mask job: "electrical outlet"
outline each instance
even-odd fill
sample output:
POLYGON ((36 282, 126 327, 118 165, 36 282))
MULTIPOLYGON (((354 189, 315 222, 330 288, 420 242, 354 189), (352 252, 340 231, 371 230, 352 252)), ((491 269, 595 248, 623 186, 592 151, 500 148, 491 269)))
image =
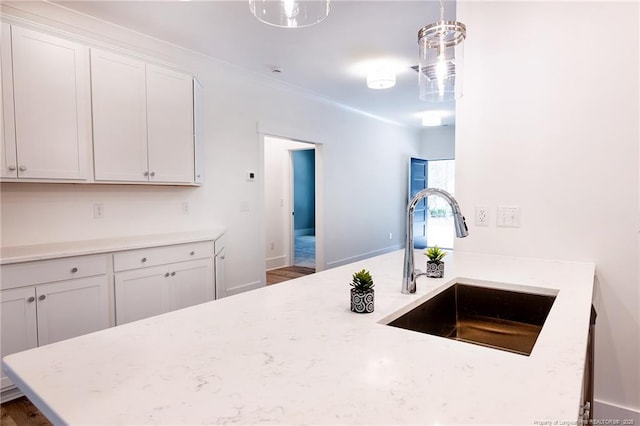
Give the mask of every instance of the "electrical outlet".
POLYGON ((489 213, 489 208, 485 205, 477 205, 475 208, 475 225, 482 227, 488 227, 490 222, 489 213))
POLYGON ((94 219, 102 219, 104 216, 104 205, 101 203, 96 203, 93 205, 94 219))
POLYGON ((240 211, 243 212, 248 212, 249 210, 249 202, 247 201, 241 201, 240 207, 240 211))
POLYGON ((516 228, 520 227, 521 212, 519 206, 511 206, 499 205, 498 208, 497 226, 502 227, 511 227, 516 228))
POLYGON ((183 202, 182 203, 182 213, 185 215, 189 215, 190 213, 190 206, 189 202, 185 201, 183 202))

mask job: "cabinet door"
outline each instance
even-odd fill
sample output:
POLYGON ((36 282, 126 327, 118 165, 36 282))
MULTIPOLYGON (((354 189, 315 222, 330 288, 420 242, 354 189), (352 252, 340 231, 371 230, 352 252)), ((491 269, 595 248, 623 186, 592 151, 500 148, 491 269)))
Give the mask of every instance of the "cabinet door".
POLYGON ((194 182, 193 103, 193 92, 191 76, 152 65, 147 65, 147 127, 150 181, 185 183, 194 182))
POLYGON ((38 323, 38 342, 40 346, 100 330, 109 327, 107 284, 107 279, 106 275, 97 276, 47 284, 36 287, 38 323))
POLYGON ((1 165, 0 177, 17 178, 17 166, 15 138, 14 117, 13 78, 11 52, 11 29, 9 24, 1 23, 0 54, 0 135, 1 165))
POLYGON ((148 166, 147 159, 146 111, 145 88, 145 63, 91 48, 91 73, 94 155, 94 172, 96 180, 129 181, 147 181, 148 166))
POLYGON ((88 47, 37 32, 12 26, 12 50, 16 140, 19 178, 86 179, 88 158, 87 154, 91 136, 90 121, 89 52, 88 47))
POLYGON ((166 266, 160 266, 116 273, 115 280, 116 325, 119 325, 170 311, 169 279, 170 275, 166 266))
POLYGON ((226 249, 222 248, 215 257, 215 283, 216 299, 217 299, 227 296, 226 290, 225 267, 225 250, 226 249))
POLYGON ((214 296, 213 263, 211 259, 203 259, 171 265, 170 268, 171 279, 170 281, 172 310, 180 309, 213 300, 214 296))
MULTIPOLYGON (((37 347, 37 341, 36 310, 35 295, 35 289, 32 287, 0 291, 0 316, 1 320, 0 325, 1 337, 0 358, 4 358, 6 355, 37 347)), ((0 365, 1 374, 0 379, 1 390, 12 386, 12 382, 8 379, 0 365)))

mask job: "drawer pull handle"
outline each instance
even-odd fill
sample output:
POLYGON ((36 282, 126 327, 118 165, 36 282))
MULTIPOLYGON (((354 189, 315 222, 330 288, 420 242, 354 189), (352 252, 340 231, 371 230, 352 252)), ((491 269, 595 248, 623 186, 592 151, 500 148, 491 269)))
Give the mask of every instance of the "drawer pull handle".
POLYGON ((190 254, 191 256, 195 255, 195 251, 191 251, 190 254))
POLYGON ((155 172, 151 172, 150 175, 152 177, 156 176, 155 175, 155 172))
POLYGON ((27 167, 23 165, 19 167, 19 170, 22 171, 26 171, 27 169, 27 167))
POLYGON ((225 260, 225 256, 223 255, 224 256, 220 256, 220 258, 221 260, 225 260))
POLYGON ((14 171, 16 170, 16 166, 14 165, 9 165, 8 168, 9 171, 14 171))
POLYGON ((40 300, 41 300, 41 301, 46 299, 46 295, 41 295, 37 298, 40 300))
POLYGON ((146 170, 143 174, 144 176, 148 176, 149 174, 148 170, 147 172, 146 170))
POLYGON ((75 273, 78 272, 78 268, 76 267, 75 267, 71 269, 71 273, 75 273))
POLYGON ((145 257, 144 256, 141 260, 142 264, 143 263, 147 262, 147 258, 145 257))
POLYGON ((166 274, 165 272, 165 277, 169 277, 170 275, 168 271, 166 274))
POLYGON ((29 297, 27 300, 28 303, 31 303, 35 301, 35 297, 31 296, 33 297, 29 297))
POLYGON ((171 275, 171 276, 175 276, 176 274, 176 272, 172 272, 171 275))

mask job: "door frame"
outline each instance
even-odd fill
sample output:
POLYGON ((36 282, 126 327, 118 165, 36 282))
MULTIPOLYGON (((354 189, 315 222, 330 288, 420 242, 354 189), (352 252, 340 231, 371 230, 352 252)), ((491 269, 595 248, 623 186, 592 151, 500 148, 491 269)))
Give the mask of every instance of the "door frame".
MULTIPOLYGON (((315 184, 316 190, 315 194, 316 264, 316 271, 326 270, 326 262, 324 250, 325 239, 324 218, 324 181, 323 177, 324 149, 322 138, 312 133, 293 127, 289 124, 281 124, 259 121, 257 125, 258 153, 258 176, 262 178, 265 174, 264 162, 265 158, 265 137, 272 137, 310 144, 315 146, 315 184)), ((264 185, 259 185, 259 217, 260 246, 263 251, 266 243, 265 216, 265 190, 264 185)), ((264 287, 266 284, 266 263, 265 263, 261 279, 264 287)))

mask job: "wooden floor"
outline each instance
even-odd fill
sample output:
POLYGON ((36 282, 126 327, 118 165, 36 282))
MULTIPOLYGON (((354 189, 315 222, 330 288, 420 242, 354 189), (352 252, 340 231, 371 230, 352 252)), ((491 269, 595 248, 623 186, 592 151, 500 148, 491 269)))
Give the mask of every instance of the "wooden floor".
MULTIPOLYGON (((25 397, 21 397, 12 401, 4 403, 0 405, 0 426, 47 426, 52 425, 36 407, 25 397)), ((271 285, 307 275, 315 273, 315 269, 306 267, 293 266, 267 271, 267 285, 271 285)))
POLYGON ((38 409, 25 397, 21 397, 12 401, 0 404, 0 424, 3 426, 47 426, 52 425, 38 409))
POLYGON ((267 285, 275 284, 315 273, 315 269, 313 268, 297 266, 286 267, 267 271, 267 285))

